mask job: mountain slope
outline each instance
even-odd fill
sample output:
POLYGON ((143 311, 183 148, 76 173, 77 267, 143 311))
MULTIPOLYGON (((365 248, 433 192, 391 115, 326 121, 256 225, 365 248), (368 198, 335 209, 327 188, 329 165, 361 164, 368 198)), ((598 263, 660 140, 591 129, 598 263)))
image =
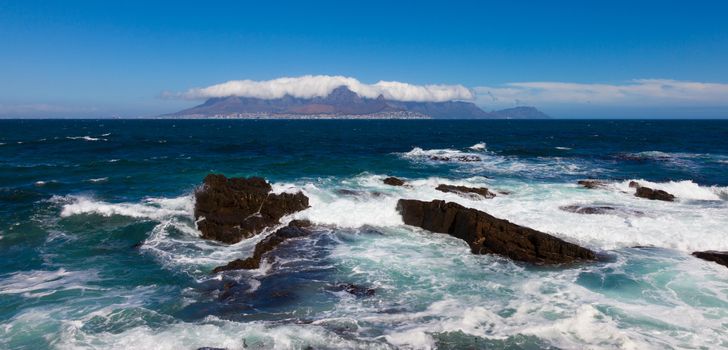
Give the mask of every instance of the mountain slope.
MULTIPOLYGON (((404 118, 465 119, 500 119, 525 116, 530 114, 512 112, 500 114, 496 112, 490 113, 484 111, 472 103, 460 101, 432 102, 408 102, 387 100, 380 96, 375 99, 361 97, 346 87, 342 86, 335 89, 326 97, 302 98, 297 98, 287 95, 281 98, 273 99, 264 99, 234 96, 215 98, 211 98, 200 105, 171 114, 164 115, 161 117, 196 118, 350 118, 383 118, 400 119, 404 118)), ((534 111, 539 112, 531 107, 534 111)))

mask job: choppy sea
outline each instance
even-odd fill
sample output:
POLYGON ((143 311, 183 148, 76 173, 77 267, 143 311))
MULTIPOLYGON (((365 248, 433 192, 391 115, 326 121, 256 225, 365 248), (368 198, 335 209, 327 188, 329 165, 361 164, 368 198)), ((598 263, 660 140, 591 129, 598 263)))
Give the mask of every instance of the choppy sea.
POLYGON ((194 349, 208 347, 235 349, 542 349, 672 349, 707 349, 728 347, 728 268, 690 256, 696 250, 728 250, 728 121, 311 121, 173 120, 0 120, 0 349, 194 349), (258 270, 212 275, 211 268, 249 255, 262 235, 231 246, 201 239, 193 221, 194 191, 207 173, 266 177, 278 191, 301 190, 310 198, 310 208, 285 219, 306 218, 316 224, 314 236, 288 241, 272 253, 276 259, 258 270), (404 225, 394 208, 399 198, 453 201, 599 251, 609 258, 598 262, 568 267, 535 267, 491 255, 472 255, 464 241, 404 225), (507 193, 484 201, 434 190, 438 184, 481 186, 507 193), (634 198, 630 180, 675 194, 675 203, 634 198), (620 209, 606 215, 583 215, 560 210, 565 205, 603 205, 620 209), (375 289, 374 296, 356 296, 334 288, 344 282, 375 289), (575 182, 586 177, 610 181, 605 188, 584 189, 575 182), (389 187, 380 180, 389 175, 408 179, 410 187, 389 187))

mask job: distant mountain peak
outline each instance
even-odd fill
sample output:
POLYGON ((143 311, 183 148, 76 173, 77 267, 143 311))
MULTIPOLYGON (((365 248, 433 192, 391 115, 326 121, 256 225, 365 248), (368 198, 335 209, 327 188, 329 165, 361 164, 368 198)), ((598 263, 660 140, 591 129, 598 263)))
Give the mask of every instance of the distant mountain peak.
POLYGON ((506 110, 488 113, 471 102, 459 101, 431 102, 420 102, 388 100, 381 95, 376 98, 368 98, 362 97, 344 85, 335 88, 327 97, 299 98, 287 95, 280 98, 268 99, 234 96, 211 98, 197 106, 161 117, 194 118, 230 118, 253 119, 264 118, 268 119, 345 118, 424 119, 494 119, 527 118, 549 118, 533 107, 518 107, 506 110))

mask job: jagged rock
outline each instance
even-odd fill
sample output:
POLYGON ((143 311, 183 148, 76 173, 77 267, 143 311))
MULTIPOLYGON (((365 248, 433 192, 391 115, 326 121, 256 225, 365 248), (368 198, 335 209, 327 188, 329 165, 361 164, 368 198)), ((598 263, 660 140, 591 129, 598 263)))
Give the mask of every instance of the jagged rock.
POLYGON ((561 210, 574 213, 581 214, 599 214, 610 215, 608 214, 631 216, 643 216, 644 212, 628 209, 609 206, 600 206, 578 205, 568 205, 559 207, 561 210))
POLYGON ((393 186, 403 186, 405 183, 405 181, 395 177, 388 177, 383 180, 383 181, 385 184, 393 186))
POLYGON ((605 181, 597 180, 580 180, 576 183, 584 187, 589 189, 593 189, 603 187, 607 186, 605 181))
POLYGON ((447 192, 454 193, 461 195, 465 195, 474 194, 481 196, 485 198, 492 198, 496 196, 496 194, 483 187, 478 188, 462 186, 450 185, 445 184, 441 184, 436 187, 436 190, 443 192, 447 192))
POLYGON ((484 212, 462 206, 455 203, 447 203, 441 200, 435 200, 428 202, 405 199, 399 199, 397 209, 402 216, 404 223, 438 233, 446 233, 466 241, 474 254, 499 254, 510 258, 514 260, 538 264, 550 264, 569 263, 586 260, 592 260, 596 259, 596 254, 590 250, 538 231, 511 223, 506 220, 496 218, 484 212))
POLYGON ((194 214, 197 221, 197 227, 202 233, 202 238, 215 240, 231 244, 260 233, 264 228, 278 224, 280 217, 308 208, 309 204, 308 199, 301 191, 294 194, 288 193, 274 194, 269 183, 261 177, 241 178, 227 178, 223 175, 211 174, 205 177, 203 185, 195 193, 196 200, 194 214))
POLYGON ((696 257, 704 260, 711 261, 724 266, 728 267, 728 251, 696 251, 691 254, 696 257))
POLYGON ((231 270, 250 269, 256 269, 260 267, 261 260, 264 254, 271 251, 286 240, 293 238, 303 237, 308 235, 312 232, 308 228, 312 224, 304 220, 293 220, 289 225, 278 230, 268 236, 255 245, 253 256, 245 259, 237 259, 223 266, 216 267, 212 272, 215 273, 231 270))
POLYGON ((670 201, 670 202, 674 201, 675 197, 674 195, 670 194, 665 191, 661 190, 657 190, 646 187, 638 187, 635 193, 635 196, 652 200, 670 201))

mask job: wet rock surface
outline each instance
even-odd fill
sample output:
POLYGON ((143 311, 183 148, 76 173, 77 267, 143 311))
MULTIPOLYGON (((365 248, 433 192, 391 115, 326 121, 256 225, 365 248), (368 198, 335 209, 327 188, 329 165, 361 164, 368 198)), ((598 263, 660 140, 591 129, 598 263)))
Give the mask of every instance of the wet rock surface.
POLYGON ((589 189, 593 189, 605 187, 607 183, 605 181, 599 180, 587 179, 589 180, 581 180, 577 181, 577 184, 584 187, 589 189))
POLYGON ((247 270, 259 268, 264 254, 273 250, 279 245, 289 239, 302 237, 310 235, 312 231, 310 229, 311 223, 303 220, 293 220, 289 225, 278 230, 268 236, 256 244, 252 257, 244 259, 237 259, 223 266, 216 267, 212 272, 215 273, 232 270, 238 270, 245 269, 247 270))
POLYGON ((728 267, 728 251, 697 251, 692 253, 692 255, 698 258, 708 261, 714 262, 721 265, 728 267))
POLYGON ((202 233, 202 238, 215 240, 225 243, 232 244, 260 233, 264 228, 279 224, 280 217, 308 208, 309 204, 308 198, 302 193, 283 193, 279 194, 271 193, 272 187, 267 181, 260 177, 240 178, 230 178, 217 174, 209 174, 205 179, 203 184, 195 193, 196 200, 194 214, 198 228, 202 233))
POLYGON ((477 188, 473 187, 459 186, 453 185, 441 184, 436 187, 436 190, 443 192, 450 193, 454 193, 458 194, 462 196, 467 196, 471 197, 474 195, 480 196, 484 198, 492 198, 496 196, 496 194, 492 192, 487 188, 481 187, 477 188))
POLYGON ((484 212, 462 206, 455 203, 436 200, 429 202, 406 199, 399 199, 397 209, 401 215, 405 224, 419 227, 433 232, 446 233, 466 241, 474 254, 498 254, 519 261, 537 264, 552 264, 569 263, 596 259, 596 254, 590 250, 538 231, 511 223, 506 220, 496 218, 484 212))
POLYGON ((638 183, 634 181, 629 182, 629 187, 636 188, 635 196, 652 200, 670 201, 671 202, 675 200, 675 196, 667 192, 662 190, 658 190, 642 186, 638 183))
POLYGON ((405 181, 401 179, 394 177, 388 177, 383 180, 383 182, 386 184, 392 186, 403 186, 405 183, 405 181))

